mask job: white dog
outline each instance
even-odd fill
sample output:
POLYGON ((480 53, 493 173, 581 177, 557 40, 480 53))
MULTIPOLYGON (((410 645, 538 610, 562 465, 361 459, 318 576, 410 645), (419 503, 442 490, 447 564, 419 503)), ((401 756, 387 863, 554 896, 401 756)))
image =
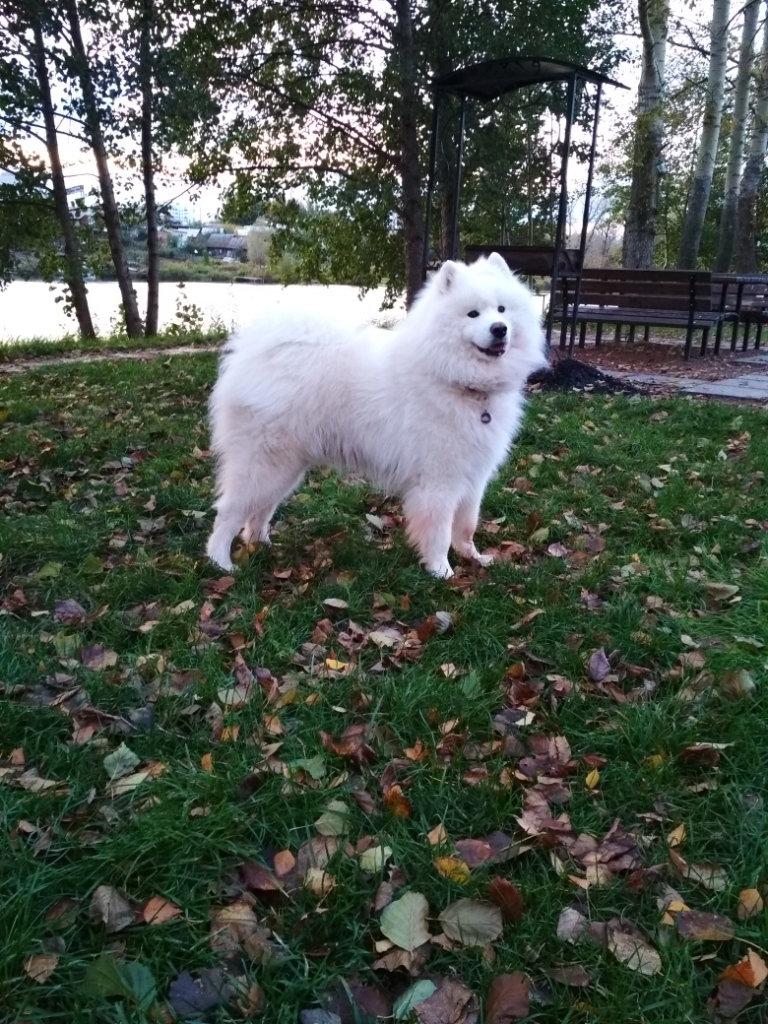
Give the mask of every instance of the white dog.
POLYGON ((451 545, 459 556, 487 564, 473 542, 487 481, 504 460, 521 422, 526 378, 545 364, 543 335, 532 295, 512 274, 501 256, 496 254, 470 265, 447 261, 427 283, 404 320, 392 331, 344 327, 316 316, 279 310, 233 337, 225 351, 210 405, 213 450, 217 459, 217 517, 207 548, 208 556, 223 569, 232 569, 231 541, 242 529, 245 541, 269 543, 269 524, 277 505, 299 485, 310 466, 332 466, 358 473, 388 494, 402 495, 408 536, 428 571, 439 578, 453 575, 447 556, 451 545))

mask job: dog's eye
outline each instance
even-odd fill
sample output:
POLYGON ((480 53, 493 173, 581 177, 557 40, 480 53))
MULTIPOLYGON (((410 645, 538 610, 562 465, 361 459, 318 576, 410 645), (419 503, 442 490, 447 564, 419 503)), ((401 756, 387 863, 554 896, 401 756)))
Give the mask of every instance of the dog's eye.
POLYGON ((480 315, 479 311, 475 310, 471 310, 467 315, 471 318, 476 318, 480 315))
POLYGON ((501 304, 498 308, 498 312, 501 313, 505 312, 505 307, 502 305, 501 304))

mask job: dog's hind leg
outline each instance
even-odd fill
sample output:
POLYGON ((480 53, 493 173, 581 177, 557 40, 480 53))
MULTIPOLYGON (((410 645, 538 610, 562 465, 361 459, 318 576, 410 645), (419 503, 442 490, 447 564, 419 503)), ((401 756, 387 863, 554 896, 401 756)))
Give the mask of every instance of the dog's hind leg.
POLYGON ((454 515, 451 540, 453 549, 461 557, 475 561, 482 565, 488 565, 493 561, 492 556, 480 554, 475 545, 474 538, 478 523, 480 509, 484 488, 465 496, 459 504, 454 515))
POLYGON ((248 544, 270 544, 270 524, 276 508, 298 488, 304 477, 304 470, 279 470, 272 468, 268 471, 268 476, 261 480, 262 485, 247 513, 247 519, 242 534, 244 541, 248 544))
POLYGON ((276 506, 295 489, 301 481, 304 471, 294 466, 277 466, 270 460, 243 456, 241 460, 227 459, 220 468, 221 495, 217 503, 217 514, 213 531, 207 545, 207 553, 212 560, 225 569, 233 569, 230 552, 232 540, 242 531, 247 543, 260 542, 269 543, 269 523, 276 506))
POLYGON ((433 575, 440 578, 450 578, 453 574, 448 558, 451 536, 451 528, 454 512, 454 505, 446 492, 418 490, 407 493, 404 498, 404 509, 406 521, 406 532, 410 543, 415 547, 426 570, 433 575))

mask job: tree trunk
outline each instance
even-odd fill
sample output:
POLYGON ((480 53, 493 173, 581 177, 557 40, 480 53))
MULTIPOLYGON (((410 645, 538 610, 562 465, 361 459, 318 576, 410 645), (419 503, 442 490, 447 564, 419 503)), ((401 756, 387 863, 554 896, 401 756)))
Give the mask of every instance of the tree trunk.
POLYGON ((159 263, 158 240, 158 218, 154 179, 153 141, 152 80, 152 59, 151 44, 155 15, 154 0, 143 0, 141 11, 139 74, 142 100, 141 109, 141 144, 147 227, 147 272, 148 290, 144 334, 148 337, 157 335, 159 314, 159 263))
POLYGON ((638 0, 638 11, 643 43, 642 71, 638 92, 637 112, 633 153, 632 179, 623 242, 623 266, 630 269, 644 269, 652 265, 655 244, 659 177, 664 131, 664 93, 666 50, 669 9, 668 0, 638 0))
POLYGON ((395 0, 397 22, 394 34, 394 47, 399 73, 401 112, 400 135, 400 169, 405 257, 406 305, 410 305, 422 285, 423 217, 419 152, 418 119, 420 106, 416 80, 416 72, 410 0, 395 0))
POLYGON ((699 144, 689 200, 682 228, 678 259, 678 269, 695 269, 710 195, 721 125, 728 55, 729 29, 729 0, 713 0, 713 10, 710 31, 710 58, 701 136, 699 144))
POLYGON ((761 50, 755 69, 755 85, 749 151, 742 175, 737 207, 736 250, 736 270, 740 273, 754 273, 757 269, 756 246, 756 201, 758 188, 765 160, 766 148, 768 141, 768 19, 766 19, 761 50))
POLYGON ((754 56, 754 42, 757 28, 760 0, 750 0, 744 10, 744 21, 734 93, 732 120, 729 143, 729 151, 723 203, 720 221, 718 250, 715 262, 715 271, 726 273, 730 270, 734 247, 738 203, 739 183, 742 167, 748 118, 750 78, 754 56))
POLYGON ((64 6, 70 31, 76 70, 83 97, 86 124, 97 167, 106 230, 111 254, 121 294, 128 337, 140 337, 143 331, 136 293, 133 287, 122 240, 120 219, 115 197, 91 72, 82 36, 77 0, 65 0, 64 6))
POLYGON ((55 212, 63 238, 65 261, 65 279, 77 319, 81 338, 92 338, 96 336, 88 304, 87 291, 82 272, 82 265, 67 198, 66 187, 59 151, 54 108, 52 100, 42 31, 39 20, 35 18, 32 28, 33 36, 32 56, 39 92, 45 130, 46 144, 50 165, 55 212))

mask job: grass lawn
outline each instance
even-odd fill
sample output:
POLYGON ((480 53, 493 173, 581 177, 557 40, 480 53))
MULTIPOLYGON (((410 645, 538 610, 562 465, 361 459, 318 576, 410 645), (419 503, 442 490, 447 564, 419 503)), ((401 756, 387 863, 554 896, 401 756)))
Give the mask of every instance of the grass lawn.
MULTIPOLYGON (((499 1024, 525 1018, 545 1024, 676 1024, 717 1019, 766 1020, 761 981, 768 942, 763 896, 768 896, 768 503, 765 411, 689 401, 536 396, 510 462, 487 496, 480 548, 499 548, 502 559, 488 571, 465 568, 449 585, 423 575, 403 539, 398 506, 358 483, 319 473, 281 510, 273 548, 252 553, 233 578, 222 577, 201 554, 212 516, 205 408, 216 360, 205 354, 146 363, 104 363, 41 370, 0 382, 0 880, 0 1018, 9 1022, 144 1022, 197 1012, 204 1021, 297 1022, 299 1012, 322 1006, 346 1023, 390 1015, 424 1024, 499 1024)), ((337 1018, 309 1014, 306 1024, 336 1024, 337 1018)))

